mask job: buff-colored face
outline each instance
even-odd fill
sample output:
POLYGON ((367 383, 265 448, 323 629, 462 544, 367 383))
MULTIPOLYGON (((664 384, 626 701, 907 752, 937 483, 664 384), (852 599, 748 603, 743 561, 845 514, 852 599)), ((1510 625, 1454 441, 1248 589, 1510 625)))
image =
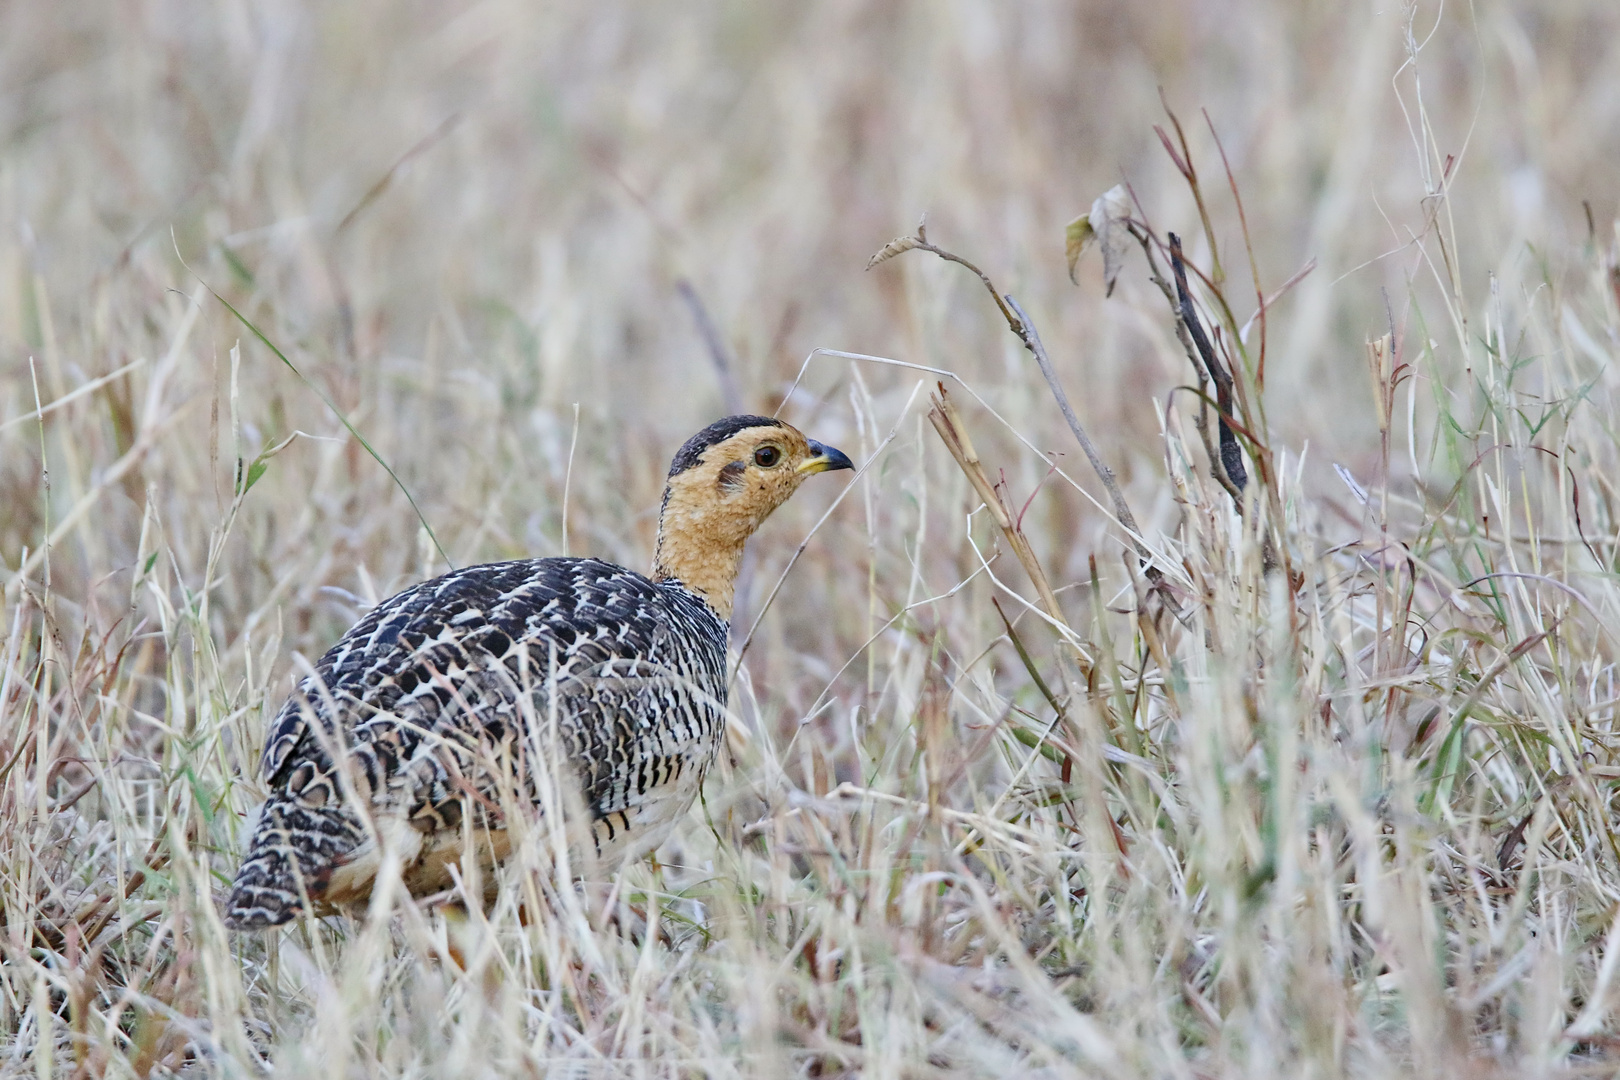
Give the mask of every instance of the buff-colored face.
POLYGON ((729 610, 731 582, 743 543, 775 509, 787 500, 808 476, 824 471, 854 468, 847 455, 809 439, 791 426, 756 417, 737 417, 718 422, 698 435, 675 455, 661 516, 656 576, 676 578, 709 598, 712 605, 729 610))
POLYGON ((676 479, 685 481, 677 486, 698 499, 712 503, 705 514, 751 531, 796 491, 810 474, 851 465, 844 456, 806 438, 801 432, 785 426, 747 429, 706 450, 701 464, 676 479), (711 492, 700 491, 705 485, 713 487, 711 492))

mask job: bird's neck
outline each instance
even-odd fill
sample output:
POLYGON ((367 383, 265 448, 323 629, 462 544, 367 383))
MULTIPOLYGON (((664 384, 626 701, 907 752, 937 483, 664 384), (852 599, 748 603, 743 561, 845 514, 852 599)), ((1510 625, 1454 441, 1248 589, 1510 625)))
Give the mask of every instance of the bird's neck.
POLYGON ((736 581, 748 532, 731 528, 709 516, 697 514, 666 496, 661 514, 652 576, 654 581, 676 581, 703 600, 724 621, 729 621, 733 610, 736 581))

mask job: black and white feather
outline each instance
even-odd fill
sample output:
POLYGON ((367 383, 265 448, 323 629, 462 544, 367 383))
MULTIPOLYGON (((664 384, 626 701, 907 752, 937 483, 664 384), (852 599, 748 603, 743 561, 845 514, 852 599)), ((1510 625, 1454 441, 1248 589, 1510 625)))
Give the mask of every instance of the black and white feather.
POLYGON ((304 908, 304 897, 338 903, 368 885, 385 834, 399 850, 407 883, 443 870, 436 849, 461 846, 461 820, 469 805, 497 828, 503 778, 535 798, 530 757, 548 751, 532 735, 554 729, 554 747, 591 819, 598 854, 608 858, 648 850, 660 844, 700 787, 724 733, 727 626, 710 607, 676 581, 656 583, 640 574, 597 559, 551 558, 474 566, 419 584, 372 610, 323 657, 280 711, 269 730, 260 771, 271 793, 227 904, 227 923, 242 930, 286 923, 304 908))

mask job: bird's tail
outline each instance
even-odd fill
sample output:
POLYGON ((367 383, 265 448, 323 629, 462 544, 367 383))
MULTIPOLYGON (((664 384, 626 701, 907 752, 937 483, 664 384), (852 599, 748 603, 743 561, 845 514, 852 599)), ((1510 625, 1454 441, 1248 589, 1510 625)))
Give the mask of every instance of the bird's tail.
POLYGON ((225 906, 224 920, 229 929, 256 930, 286 924, 308 909, 306 902, 321 902, 334 869, 364 840, 364 827, 354 815, 339 805, 311 807, 291 798, 273 798, 265 805, 225 906))

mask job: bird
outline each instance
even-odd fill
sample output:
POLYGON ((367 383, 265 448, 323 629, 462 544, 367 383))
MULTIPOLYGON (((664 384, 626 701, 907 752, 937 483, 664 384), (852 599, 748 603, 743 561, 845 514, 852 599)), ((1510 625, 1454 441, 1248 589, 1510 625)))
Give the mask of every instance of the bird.
POLYGON ((650 576, 594 557, 549 557, 472 565, 410 587, 375 606, 313 665, 268 726, 258 774, 268 792, 223 909, 224 923, 234 930, 259 930, 365 903, 390 852, 408 892, 423 897, 453 887, 456 867, 474 851, 480 866, 493 866, 511 853, 509 807, 560 808, 583 849, 601 865, 617 865, 658 848, 690 807, 719 752, 726 724, 728 634, 744 541, 813 473, 855 468, 848 456, 771 417, 736 414, 712 423, 683 443, 671 462, 660 508, 656 547, 650 576))

